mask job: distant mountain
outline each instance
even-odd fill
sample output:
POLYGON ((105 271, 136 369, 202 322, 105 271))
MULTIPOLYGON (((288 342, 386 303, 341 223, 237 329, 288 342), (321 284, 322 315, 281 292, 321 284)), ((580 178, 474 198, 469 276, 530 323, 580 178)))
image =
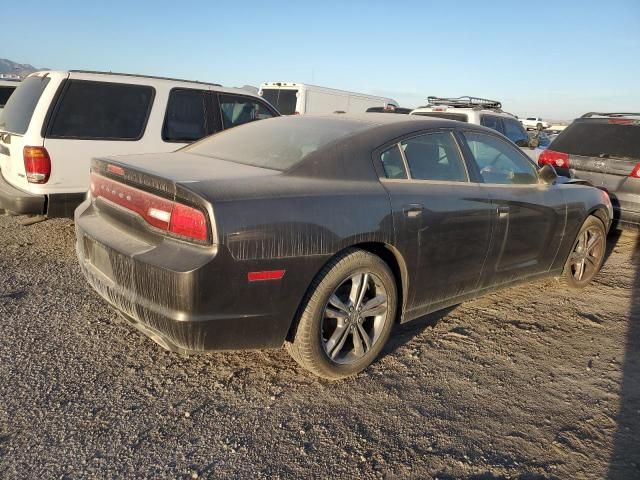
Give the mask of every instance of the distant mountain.
POLYGON ((35 71, 42 70, 33 66, 29 64, 22 64, 6 59, 0 59, 0 74, 16 74, 20 76, 20 77, 24 77, 35 71))

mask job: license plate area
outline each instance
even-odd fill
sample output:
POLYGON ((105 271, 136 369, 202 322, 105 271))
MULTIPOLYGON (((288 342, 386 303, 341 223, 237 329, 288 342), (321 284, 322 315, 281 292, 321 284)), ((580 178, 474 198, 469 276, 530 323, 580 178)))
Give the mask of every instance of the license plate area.
POLYGON ((85 261, 93 267, 93 268, 113 282, 113 272, 110 258, 108 250, 102 245, 96 242, 89 237, 85 237, 84 239, 85 261))

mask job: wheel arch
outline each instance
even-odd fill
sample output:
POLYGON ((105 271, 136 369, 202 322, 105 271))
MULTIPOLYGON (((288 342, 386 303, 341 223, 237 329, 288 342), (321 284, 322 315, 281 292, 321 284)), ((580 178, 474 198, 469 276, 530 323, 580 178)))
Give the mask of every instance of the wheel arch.
POLYGON ((594 216, 603 222, 606 231, 608 232, 610 228, 612 219, 609 216, 608 211, 606 207, 602 205, 599 205, 592 208, 588 213, 587 218, 590 216, 594 216))
MULTIPOLYGON (((358 249, 366 251, 381 258, 391 270, 395 278, 398 295, 396 318, 395 322, 401 322, 403 313, 405 311, 409 279, 407 267, 403 257, 399 251, 391 245, 383 242, 370 241, 358 243, 347 246, 336 252, 324 262, 313 277, 315 279, 330 261, 347 250, 354 249, 358 249)), ((304 302, 308 298, 313 280, 301 300, 291 324, 286 337, 286 341, 292 341, 295 335, 301 310, 304 306, 304 302)))

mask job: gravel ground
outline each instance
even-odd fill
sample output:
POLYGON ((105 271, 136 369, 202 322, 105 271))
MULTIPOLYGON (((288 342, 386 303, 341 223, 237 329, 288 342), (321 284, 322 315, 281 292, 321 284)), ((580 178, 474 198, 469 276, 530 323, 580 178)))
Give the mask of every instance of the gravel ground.
POLYGON ((72 221, 56 219, 23 228, 15 217, 0 217, 0 478, 399 478, 640 478, 640 255, 636 256, 638 237, 630 232, 611 237, 612 253, 593 286, 572 294, 552 280, 507 289, 397 328, 382 358, 358 377, 336 383, 321 381, 299 368, 283 350, 183 356, 166 352, 121 321, 104 301, 87 287, 76 264, 72 221))

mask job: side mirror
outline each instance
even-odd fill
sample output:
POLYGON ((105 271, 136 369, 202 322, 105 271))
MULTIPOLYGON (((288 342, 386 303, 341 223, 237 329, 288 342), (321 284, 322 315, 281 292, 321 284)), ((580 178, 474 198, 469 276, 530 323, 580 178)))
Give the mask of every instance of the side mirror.
POLYGON ((546 164, 538 170, 538 175, 541 180, 545 183, 551 185, 555 184, 558 178, 556 170, 550 164, 546 164))
POLYGON ((538 147, 540 143, 539 138, 536 136, 534 136, 529 139, 528 145, 530 149, 534 149, 538 147))

